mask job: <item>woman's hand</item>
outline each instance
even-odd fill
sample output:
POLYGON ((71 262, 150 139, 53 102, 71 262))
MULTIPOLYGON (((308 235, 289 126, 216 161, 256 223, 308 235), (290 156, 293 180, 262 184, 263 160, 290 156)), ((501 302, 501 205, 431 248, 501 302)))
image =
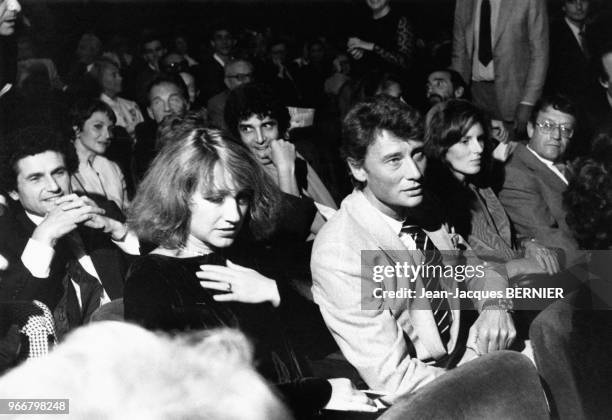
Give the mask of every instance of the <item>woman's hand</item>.
POLYGON ((350 380, 346 378, 336 378, 332 379, 328 379, 332 387, 332 393, 329 401, 324 408, 330 410, 368 412, 376 412, 378 409, 373 401, 369 399, 365 393, 356 389, 350 380))
POLYGON ((254 303, 271 302, 276 308, 280 303, 280 297, 276 281, 266 277, 254 270, 235 264, 228 260, 227 266, 211 265, 200 265, 201 271, 195 273, 197 277, 205 280, 200 282, 202 287, 214 290, 225 291, 228 293, 215 295, 212 298, 219 302, 232 301, 247 303, 254 303))

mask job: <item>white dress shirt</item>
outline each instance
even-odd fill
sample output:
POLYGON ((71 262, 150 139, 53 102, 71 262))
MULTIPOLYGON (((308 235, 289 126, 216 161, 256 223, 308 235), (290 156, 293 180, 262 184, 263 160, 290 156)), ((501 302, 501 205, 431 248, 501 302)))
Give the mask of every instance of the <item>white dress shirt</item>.
POLYGON ((562 173, 554 166, 554 162, 551 161, 542 157, 532 149, 528 146, 526 146, 527 150, 529 150, 534 156, 548 167, 556 175, 567 185, 568 181, 563 173, 562 173))

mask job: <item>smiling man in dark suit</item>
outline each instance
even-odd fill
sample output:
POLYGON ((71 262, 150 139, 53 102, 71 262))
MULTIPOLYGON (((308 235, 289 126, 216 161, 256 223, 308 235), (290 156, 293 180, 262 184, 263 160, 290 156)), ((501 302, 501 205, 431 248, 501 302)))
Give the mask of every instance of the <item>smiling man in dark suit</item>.
POLYGON ((76 168, 77 161, 72 146, 65 138, 48 127, 28 127, 15 132, 10 139, 0 162, 1 187, 8 192, 13 201, 9 203, 9 209, 0 219, 0 252, 8 261, 8 268, 2 275, 0 286, 0 301, 39 300, 51 308, 59 335, 87 321, 91 313, 110 300, 122 297, 125 264, 120 248, 129 253, 138 254, 138 240, 128 232, 126 225, 119 221, 118 207, 106 202, 99 205, 91 199, 70 193, 70 175, 76 168))
POLYGON ((562 249, 565 254, 566 268, 577 258, 577 245, 566 223, 566 214, 562 201, 562 196, 568 184, 568 173, 566 169, 565 154, 576 127, 576 110, 569 98, 559 95, 542 98, 536 105, 527 129, 530 139, 527 146, 519 145, 505 167, 505 179, 499 197, 520 236, 534 239, 548 247, 562 249))

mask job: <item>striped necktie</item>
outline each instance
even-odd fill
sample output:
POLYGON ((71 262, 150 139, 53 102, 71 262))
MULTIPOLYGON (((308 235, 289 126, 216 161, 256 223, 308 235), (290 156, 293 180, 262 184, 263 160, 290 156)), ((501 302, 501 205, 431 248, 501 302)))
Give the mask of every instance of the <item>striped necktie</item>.
MULTIPOLYGON (((434 318, 436 322, 440 336, 444 345, 446 345, 450 339, 450 326, 452 322, 452 316, 447 299, 442 297, 436 297, 436 292, 443 291, 439 279, 432 272, 437 270, 429 269, 427 274, 433 274, 431 277, 422 276, 424 286, 427 291, 434 292, 433 297, 429 299, 434 318)), ((410 236, 416 244, 417 249, 423 251, 425 258, 423 262, 425 267, 443 266, 442 255, 422 229, 415 225, 403 225, 400 234, 406 234, 410 236)))

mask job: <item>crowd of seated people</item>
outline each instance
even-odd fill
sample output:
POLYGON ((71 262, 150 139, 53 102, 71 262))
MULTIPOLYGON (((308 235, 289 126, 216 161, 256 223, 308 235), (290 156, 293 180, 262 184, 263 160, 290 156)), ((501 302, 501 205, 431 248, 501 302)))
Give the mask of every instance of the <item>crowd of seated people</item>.
POLYGON ((278 28, 241 29, 230 20, 214 20, 198 50, 188 28, 179 25, 167 34, 144 26, 135 39, 118 33, 108 38, 86 30, 66 64, 41 54, 35 31, 17 0, 0 0, 0 398, 22 398, 39 391, 50 397, 72 399, 70 413, 78 417, 225 418, 384 418, 606 418, 612 414, 609 350, 612 290, 609 286, 612 140, 612 34, 593 0, 456 0, 447 57, 427 51, 415 24, 419 18, 387 0, 362 0, 363 20, 341 33, 309 33, 300 39, 278 28), (108 395, 109 405, 95 404, 101 394, 108 395))

